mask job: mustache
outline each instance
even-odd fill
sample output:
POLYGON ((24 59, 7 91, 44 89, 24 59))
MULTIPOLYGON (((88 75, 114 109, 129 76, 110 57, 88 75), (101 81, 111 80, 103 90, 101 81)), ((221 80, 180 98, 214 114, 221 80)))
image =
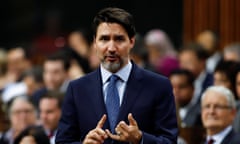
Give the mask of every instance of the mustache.
POLYGON ((103 57, 121 57, 117 54, 107 54, 103 57))

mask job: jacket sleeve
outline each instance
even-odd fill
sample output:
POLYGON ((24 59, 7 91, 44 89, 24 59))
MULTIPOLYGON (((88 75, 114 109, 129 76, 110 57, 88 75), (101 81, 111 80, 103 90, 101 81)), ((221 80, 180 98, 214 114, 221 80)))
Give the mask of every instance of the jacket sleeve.
POLYGON ((81 144, 80 139, 80 131, 78 125, 77 114, 76 107, 74 101, 73 91, 72 88, 71 83, 70 83, 67 90, 64 100, 62 108, 62 113, 58 126, 55 142, 57 143, 55 144, 81 144))

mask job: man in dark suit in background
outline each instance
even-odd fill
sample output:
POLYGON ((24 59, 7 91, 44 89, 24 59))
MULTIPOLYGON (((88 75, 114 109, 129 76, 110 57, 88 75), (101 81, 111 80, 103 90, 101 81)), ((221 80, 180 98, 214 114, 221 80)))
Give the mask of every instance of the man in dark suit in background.
POLYGON ((229 89, 222 86, 212 86, 206 89, 201 98, 202 118, 202 120, 203 124, 206 130, 206 134, 207 136, 204 144, 239 144, 240 142, 240 134, 235 132, 232 126, 232 124, 236 114, 236 103, 234 97, 232 93, 229 89), (209 142, 212 141, 212 143, 209 142))
POLYGON ((116 8, 105 8, 98 13, 94 19, 93 23, 94 39, 94 45, 96 48, 98 57, 101 61, 100 67, 95 71, 79 79, 70 82, 63 105, 62 114, 58 127, 56 138, 57 144, 107 144, 151 144, 158 143, 171 144, 176 143, 178 132, 175 103, 170 81, 165 77, 155 73, 139 68, 130 58, 129 53, 135 42, 135 29, 132 15, 122 9, 116 8), (113 84, 115 77, 117 82, 113 84))
POLYGON ((202 126, 201 121, 200 103, 193 105, 190 103, 193 96, 194 90, 194 86, 193 81, 194 83, 194 77, 192 73, 188 70, 184 69, 174 69, 170 74, 169 78, 171 82, 173 87, 173 91, 175 98, 176 103, 178 107, 177 111, 179 115, 180 121, 179 123, 182 128, 187 127, 191 127, 202 126))

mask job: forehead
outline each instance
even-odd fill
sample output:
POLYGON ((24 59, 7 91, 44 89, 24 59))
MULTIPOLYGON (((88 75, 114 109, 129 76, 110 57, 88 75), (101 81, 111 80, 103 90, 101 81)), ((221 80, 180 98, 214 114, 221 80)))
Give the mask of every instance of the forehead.
POLYGON ((182 74, 175 74, 177 75, 172 75, 170 78, 172 82, 186 83, 187 83, 187 76, 182 74))
POLYGON ((13 103, 12 108, 12 110, 22 109, 27 108, 33 108, 33 106, 28 102, 24 100, 20 99, 16 99, 13 103))
POLYGON ((105 35, 127 35, 127 33, 123 26, 119 25, 121 24, 113 23, 104 23, 106 22, 102 23, 98 26, 96 36, 105 35))
POLYGON ((63 63, 61 60, 52 60, 50 61, 46 61, 44 64, 44 68, 48 67, 51 68, 59 67, 63 67, 64 64, 63 63))
POLYGON ((219 104, 217 103, 222 104, 227 104, 228 102, 225 96, 222 94, 218 92, 212 91, 207 91, 205 96, 203 100, 203 103, 214 103, 219 104))
POLYGON ((40 100, 40 106, 43 107, 56 107, 58 102, 57 99, 53 98, 44 98, 40 100))

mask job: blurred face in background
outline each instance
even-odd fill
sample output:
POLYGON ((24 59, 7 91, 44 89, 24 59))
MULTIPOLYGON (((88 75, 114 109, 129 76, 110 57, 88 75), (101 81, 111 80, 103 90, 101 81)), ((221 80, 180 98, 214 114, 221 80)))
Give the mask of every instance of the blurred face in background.
POLYGON ((232 90, 233 89, 231 83, 229 79, 226 75, 227 74, 222 73, 224 72, 217 71, 215 72, 214 73, 214 85, 219 85, 224 86, 232 90))
POLYGON ((69 36, 68 43, 69 41, 69 46, 73 49, 82 57, 87 57, 89 52, 89 46, 86 39, 84 37, 80 32, 72 32, 69 36))
POLYGON ((232 123, 234 119, 236 111, 235 111, 231 108, 230 107, 227 100, 221 93, 213 91, 208 91, 206 94, 206 95, 202 101, 201 108, 202 106, 202 112, 201 117, 202 115, 202 121, 204 126, 207 130, 207 133, 210 135, 216 134, 224 129, 232 123))
POLYGON ((192 72, 194 76, 194 77, 198 77, 200 74, 205 68, 205 61, 203 60, 198 59, 198 58, 194 52, 189 50, 181 52, 179 56, 180 66, 181 68, 186 69, 192 72))
POLYGON ((44 83, 48 89, 52 90, 56 90, 60 89, 60 88, 65 81, 67 79, 68 75, 67 71, 64 69, 64 65, 62 61, 60 60, 56 60, 54 61, 46 61, 44 64, 44 71, 43 75, 44 83))
POLYGON ((226 53, 225 51, 223 55, 224 59, 224 60, 229 61, 239 61, 240 59, 239 55, 238 54, 238 53, 231 51, 227 51, 226 53))
POLYGON ((194 89, 187 81, 187 77, 186 76, 182 74, 183 75, 177 74, 179 75, 175 74, 177 75, 172 75, 170 76, 170 80, 172 84, 173 88, 173 92, 175 97, 176 102, 178 103, 180 107, 182 107, 188 104, 191 100, 193 95, 194 89))
POLYGON ((27 100, 20 99, 16 99, 13 103, 11 108, 10 111, 10 115, 11 127, 16 131, 21 131, 28 126, 31 125, 35 124, 37 119, 36 116, 36 112, 33 105, 26 101, 27 100))
POLYGON ((211 56, 216 50, 216 41, 217 41, 215 36, 214 35, 211 31, 203 31, 205 32, 201 32, 197 37, 196 41, 202 45, 203 45, 203 48, 205 48, 211 56))
POLYGON ((51 98, 44 98, 40 100, 40 105, 39 103, 40 111, 40 118, 44 127, 45 128, 52 131, 56 129, 61 115, 61 109, 59 107, 57 99, 51 98))
POLYGON ((240 72, 238 72, 236 76, 236 90, 238 99, 240 99, 240 72))
POLYGON ((26 69, 30 67, 30 63, 25 57, 25 53, 23 49, 21 48, 15 48, 17 49, 10 50, 7 54, 7 72, 12 75, 13 79, 17 80, 26 69))

